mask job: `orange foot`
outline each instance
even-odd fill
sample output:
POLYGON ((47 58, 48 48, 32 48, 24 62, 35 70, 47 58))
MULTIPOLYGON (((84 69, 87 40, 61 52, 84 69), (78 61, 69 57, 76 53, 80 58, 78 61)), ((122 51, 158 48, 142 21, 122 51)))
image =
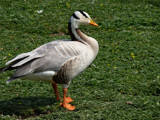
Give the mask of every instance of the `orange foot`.
POLYGON ((75 100, 71 99, 73 98, 67 97, 65 99, 65 105, 62 104, 64 103, 60 103, 60 107, 61 106, 71 111, 73 111, 75 108, 76 107, 70 104, 67 104, 73 102, 75 100))
MULTIPOLYGON (((72 98, 68 97, 66 97, 66 103, 70 103, 74 101, 72 98)), ((60 103, 60 105, 61 107, 63 103, 60 103)))
POLYGON ((65 105, 62 104, 63 107, 71 111, 75 110, 76 107, 70 104, 66 103, 65 105))
POLYGON ((66 97, 66 103, 70 103, 74 101, 72 98, 68 97, 66 97))

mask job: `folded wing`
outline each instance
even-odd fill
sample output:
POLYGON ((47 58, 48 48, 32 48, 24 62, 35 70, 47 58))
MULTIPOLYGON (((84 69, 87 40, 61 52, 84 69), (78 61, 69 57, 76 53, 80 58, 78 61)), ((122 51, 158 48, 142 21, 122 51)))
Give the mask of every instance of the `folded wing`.
POLYGON ((80 49, 77 47, 76 42, 73 42, 65 40, 58 40, 60 41, 55 41, 45 44, 30 52, 21 54, 16 57, 12 60, 6 63, 7 67, 9 67, 13 69, 16 69, 12 77, 13 78, 18 78, 29 74, 41 72, 46 71, 55 71, 55 72, 61 69, 62 65, 74 57, 78 56, 82 53, 80 53, 80 49))

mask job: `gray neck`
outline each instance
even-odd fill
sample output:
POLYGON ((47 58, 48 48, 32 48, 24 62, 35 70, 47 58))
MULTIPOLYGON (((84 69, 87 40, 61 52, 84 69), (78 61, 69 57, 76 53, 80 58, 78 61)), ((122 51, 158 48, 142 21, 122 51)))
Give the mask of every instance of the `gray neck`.
POLYGON ((73 25, 70 21, 68 24, 69 35, 70 34, 72 41, 76 41, 81 39, 78 34, 77 35, 76 29, 78 29, 78 27, 75 27, 74 24, 73 25))
POLYGON ((68 27, 69 33, 71 37, 71 40, 74 41, 79 41, 83 43, 86 43, 79 35, 77 32, 78 29, 79 31, 78 26, 75 26, 75 24, 70 22, 69 20, 68 27))

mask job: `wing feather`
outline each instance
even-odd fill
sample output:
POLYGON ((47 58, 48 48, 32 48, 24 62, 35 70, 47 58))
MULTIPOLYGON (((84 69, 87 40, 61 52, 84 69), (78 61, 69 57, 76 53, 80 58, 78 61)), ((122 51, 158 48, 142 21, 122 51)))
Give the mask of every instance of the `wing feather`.
POLYGON ((5 64, 7 66, 15 61, 29 56, 29 53, 23 53, 19 55, 13 59, 9 61, 5 64))
POLYGON ((60 40, 62 41, 54 41, 44 45, 30 52, 30 56, 24 59, 15 65, 13 66, 15 67, 19 66, 18 67, 15 72, 13 76, 15 77, 24 76, 28 74, 36 73, 44 71, 53 70, 51 71, 56 71, 60 70, 64 63, 65 63, 74 57, 78 56, 82 53, 80 53, 80 48, 77 47, 78 44, 75 42, 68 41, 64 41, 60 40))

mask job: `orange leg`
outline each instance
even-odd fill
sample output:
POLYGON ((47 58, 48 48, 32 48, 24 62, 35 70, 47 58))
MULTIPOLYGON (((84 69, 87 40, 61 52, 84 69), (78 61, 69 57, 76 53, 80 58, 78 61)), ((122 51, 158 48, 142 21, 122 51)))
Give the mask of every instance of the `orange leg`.
POLYGON ((67 88, 63 88, 63 101, 60 105, 69 110, 72 111, 75 109, 75 106, 74 106, 70 104, 69 103, 73 101, 70 97, 66 97, 68 89, 67 88))
POLYGON ((56 83, 52 83, 52 87, 53 87, 56 99, 57 100, 61 100, 61 97, 60 99, 57 87, 57 84, 56 83))

